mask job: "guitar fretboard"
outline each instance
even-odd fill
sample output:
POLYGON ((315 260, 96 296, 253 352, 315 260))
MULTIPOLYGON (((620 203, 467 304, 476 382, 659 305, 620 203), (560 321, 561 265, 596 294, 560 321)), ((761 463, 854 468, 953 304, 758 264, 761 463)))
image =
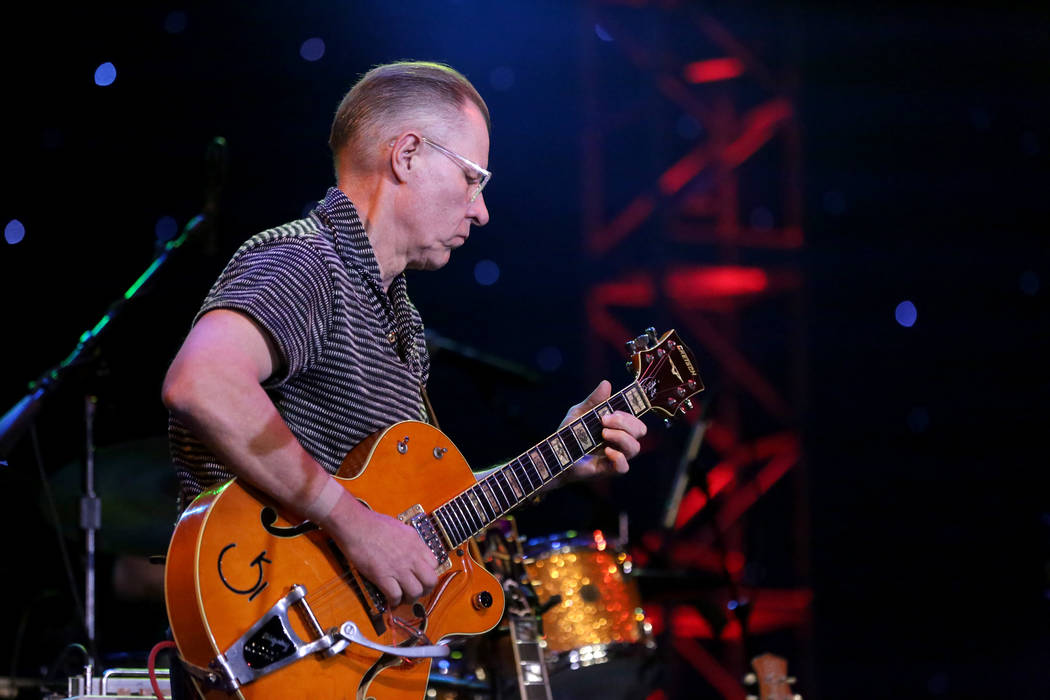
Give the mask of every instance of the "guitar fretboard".
POLYGON ((553 434, 435 510, 433 515, 450 539, 453 547, 464 543, 515 508, 584 457, 604 447, 601 416, 618 410, 638 416, 649 410, 650 405, 641 387, 635 382, 553 434))

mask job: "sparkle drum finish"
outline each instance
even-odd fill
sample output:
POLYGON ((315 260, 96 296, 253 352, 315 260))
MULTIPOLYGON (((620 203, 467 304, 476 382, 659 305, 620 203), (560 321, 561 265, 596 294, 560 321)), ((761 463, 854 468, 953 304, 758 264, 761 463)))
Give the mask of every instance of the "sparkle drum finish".
POLYGON ((525 568, 540 600, 545 601, 559 594, 563 600, 542 615, 549 666, 558 670, 573 670, 606 662, 653 648, 651 625, 646 621, 636 583, 630 576, 631 560, 627 554, 605 540, 600 531, 589 534, 570 532, 529 540, 526 549, 525 568))

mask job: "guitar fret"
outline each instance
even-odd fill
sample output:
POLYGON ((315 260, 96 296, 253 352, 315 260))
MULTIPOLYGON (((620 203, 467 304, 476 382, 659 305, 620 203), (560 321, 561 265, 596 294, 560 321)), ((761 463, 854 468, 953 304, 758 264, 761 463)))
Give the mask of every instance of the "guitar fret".
POLYGON ((624 396, 622 392, 611 397, 608 403, 611 406, 616 410, 634 413, 631 410, 630 405, 624 396))
POLYGON ((578 440, 571 429, 566 428, 559 431, 558 435, 561 439, 571 459, 572 463, 576 462, 584 456, 585 452, 581 447, 578 440))
POLYGON ((600 417, 596 412, 592 411, 584 415, 581 419, 596 444, 601 444, 604 440, 602 433, 604 426, 600 417))
POLYGON ((479 487, 486 498, 493 515, 493 520, 499 517, 507 508, 501 505, 497 496, 493 489, 488 477, 479 481, 479 487))
POLYGON ((495 519, 497 515, 485 496, 484 491, 479 483, 470 489, 471 497, 480 507, 481 514, 486 521, 490 521, 495 519))
POLYGON ((556 455, 559 465, 562 470, 566 468, 572 464, 572 460, 564 444, 564 442, 559 435, 555 434, 552 438, 548 439, 547 443, 556 455))
POLYGON ((513 504, 508 498, 504 489, 498 478, 500 472, 496 472, 486 477, 485 481, 488 485, 489 490, 498 503, 500 513, 504 513, 511 509, 513 504))
POLYGON ((535 449, 539 454, 548 468, 551 478, 555 477, 561 472, 562 468, 553 450, 547 441, 542 441, 535 449))
POLYGON ((529 458, 538 472, 542 481, 545 481, 551 478, 551 474, 546 461, 537 446, 530 450, 528 453, 529 458))
POLYGON ((465 492, 467 498, 474 512, 477 514, 479 523, 479 530, 489 520, 488 515, 472 488, 465 492))
POLYGON ((460 495, 452 500, 452 501, 457 509, 462 515, 465 526, 467 531, 467 535, 464 539, 464 541, 480 529, 480 528, 474 525, 474 519, 470 511, 460 495))
POLYGON ((450 539, 453 546, 461 540, 459 529, 451 513, 451 509, 444 505, 434 511, 438 514, 442 525, 446 533, 450 539))
POLYGON ((519 481, 514 473, 511 465, 506 465, 501 471, 510 489, 514 494, 516 503, 520 502, 524 496, 523 490, 519 481))
POLYGON ((626 389, 623 393, 629 405, 631 410, 634 415, 640 415, 648 409, 647 402, 639 386, 635 384, 626 389))
POLYGON ((510 496, 510 492, 509 485, 505 483, 505 478, 501 471, 497 469, 489 478, 497 487, 504 506, 504 512, 511 509, 514 503, 510 496))
POLYGON ((448 502, 453 513, 460 531, 459 542, 462 542, 469 538, 470 535, 468 522, 458 502, 458 499, 455 498, 448 502))
POLYGON ((448 513, 450 522, 455 535, 456 544, 465 540, 465 527, 460 516, 454 506, 453 502, 450 501, 446 506, 446 512, 448 513))
POLYGON ((569 426, 580 445, 581 449, 586 453, 594 446, 594 440, 582 418, 576 420, 569 426))
POLYGON ((522 481, 526 494, 533 492, 537 487, 536 483, 542 483, 538 477, 538 473, 535 474, 535 480, 530 472, 531 463, 520 457, 512 462, 515 466, 515 472, 519 477, 519 481, 523 475, 525 480, 522 481))

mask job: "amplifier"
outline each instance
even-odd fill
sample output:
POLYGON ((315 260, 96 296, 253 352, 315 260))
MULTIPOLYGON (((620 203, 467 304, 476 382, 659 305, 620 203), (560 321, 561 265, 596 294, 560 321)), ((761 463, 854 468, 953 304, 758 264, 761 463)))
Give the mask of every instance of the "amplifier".
MULTIPOLYGON (((131 668, 114 668, 104 671, 100 677, 91 673, 91 668, 87 667, 85 674, 68 678, 68 695, 51 694, 43 700, 59 700, 63 698, 74 698, 78 700, 89 700, 118 697, 141 697, 156 698, 147 669, 131 668)), ((159 688, 166 698, 170 698, 170 670, 166 668, 155 668, 155 677, 159 688)))

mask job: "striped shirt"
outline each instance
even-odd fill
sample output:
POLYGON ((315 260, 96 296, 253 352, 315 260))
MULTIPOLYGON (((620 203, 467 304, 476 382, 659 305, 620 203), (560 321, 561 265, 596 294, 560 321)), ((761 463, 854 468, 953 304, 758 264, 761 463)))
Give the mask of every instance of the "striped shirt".
MULTIPOLYGON (((391 284, 388 293, 382 290, 379 264, 353 203, 339 190, 334 187, 307 217, 255 235, 236 251, 205 299, 194 321, 214 309, 232 309, 247 315, 269 335, 280 357, 280 367, 262 385, 302 447, 329 472, 336 473, 348 451, 374 432, 400 420, 427 420, 420 390, 430 371, 422 320, 409 299, 403 272, 391 284)), ((169 417, 169 444, 180 487, 178 508, 180 512, 203 490, 231 479, 234 475, 174 416, 169 417)))

